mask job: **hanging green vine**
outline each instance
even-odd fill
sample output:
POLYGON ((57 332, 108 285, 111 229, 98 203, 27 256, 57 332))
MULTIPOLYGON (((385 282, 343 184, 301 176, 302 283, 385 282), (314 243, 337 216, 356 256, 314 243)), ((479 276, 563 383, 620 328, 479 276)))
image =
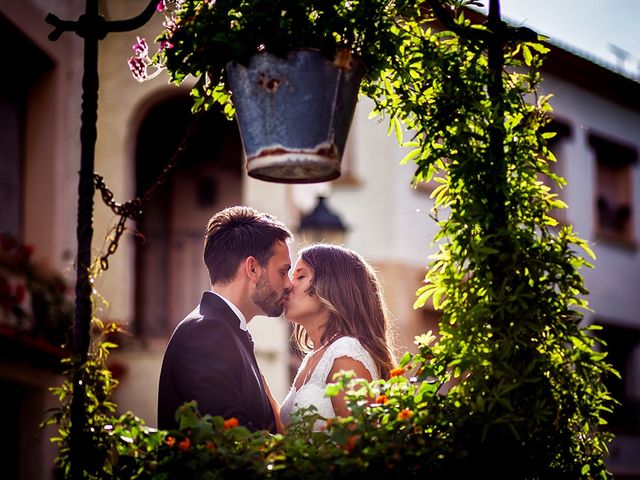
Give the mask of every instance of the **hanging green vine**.
POLYGON ((436 237, 440 247, 429 267, 415 306, 421 308, 429 298, 442 314, 437 352, 443 355, 459 383, 442 401, 457 408, 442 407, 452 416, 455 442, 474 470, 490 472, 497 467, 512 478, 547 478, 563 475, 576 477, 605 475, 604 459, 608 435, 602 432, 603 414, 611 409, 611 400, 601 378, 611 372, 595 338, 580 323, 587 293, 578 269, 589 265, 583 256, 594 256, 586 244, 567 226, 559 226, 548 212, 565 206, 540 179, 543 174, 559 184, 566 183, 548 168, 555 159, 545 142, 554 134, 543 132, 551 111, 547 97, 538 97, 539 71, 546 48, 532 37, 530 31, 509 31, 504 24, 474 25, 462 16, 442 18, 446 11, 438 13, 442 22, 450 23, 455 31, 433 32, 412 24, 404 33, 406 46, 380 81, 368 86, 367 93, 376 103, 378 112, 388 116, 400 139, 403 125, 413 137, 404 144, 413 148, 404 160, 416 163, 415 183, 435 180, 439 186, 432 192, 437 213, 445 212, 436 237), (502 68, 497 88, 489 52, 499 45, 502 68), (516 41, 519 34, 528 40, 516 41))

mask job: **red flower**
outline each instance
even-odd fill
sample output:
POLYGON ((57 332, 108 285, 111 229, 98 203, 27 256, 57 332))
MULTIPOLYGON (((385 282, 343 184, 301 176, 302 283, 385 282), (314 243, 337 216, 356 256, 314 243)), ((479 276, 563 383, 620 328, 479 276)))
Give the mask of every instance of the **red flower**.
POLYGON ((238 420, 234 417, 232 417, 224 421, 224 426, 225 430, 226 430, 237 427, 239 424, 238 420))
POLYGON ((178 447, 181 451, 185 451, 189 449, 191 446, 191 442, 189 438, 188 437, 178 443, 178 447))
POLYGON ((390 378, 391 378, 403 375, 405 372, 404 368, 400 367, 399 367, 391 370, 389 374, 390 378))
POLYGON ((12 250, 16 247, 17 247, 18 243, 14 238, 7 235, 0 235, 0 244, 3 250, 9 251, 12 250))
POLYGON ((171 436, 167 436, 165 442, 169 447, 173 447, 174 446, 176 441, 175 437, 171 436))
POLYGON ((20 284, 16 286, 15 290, 15 294, 14 296, 16 304, 21 304, 23 301, 25 297, 26 289, 25 291, 25 286, 20 284))
POLYGON ((212 451, 216 449, 215 445, 212 441, 208 440, 205 445, 206 449, 210 451, 212 451))
POLYGON ((25 244, 19 247, 17 254, 20 261, 25 261, 29 260, 29 259, 33 253, 34 249, 33 246, 25 244))

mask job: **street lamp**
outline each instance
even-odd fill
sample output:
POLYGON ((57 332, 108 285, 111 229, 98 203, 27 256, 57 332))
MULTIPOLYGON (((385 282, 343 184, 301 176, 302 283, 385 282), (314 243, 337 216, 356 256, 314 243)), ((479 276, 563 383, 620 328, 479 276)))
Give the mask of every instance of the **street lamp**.
POLYGON ((50 13, 45 20, 56 28, 48 35, 50 40, 55 41, 65 32, 72 32, 84 39, 81 128, 80 127, 81 154, 78 187, 78 210, 76 234, 77 238, 76 281, 76 302, 72 348, 74 361, 73 388, 71 405, 70 450, 71 465, 70 476, 73 480, 85 478, 85 470, 90 461, 94 446, 91 438, 85 428, 87 409, 86 402, 86 383, 81 370, 88 357, 92 308, 91 296, 92 288, 89 271, 92 263, 91 246, 93 235, 93 201, 95 190, 94 179, 95 147, 97 136, 97 118, 99 81, 98 68, 98 42, 113 32, 127 32, 139 28, 148 22, 156 10, 157 0, 150 0, 144 10, 137 16, 126 20, 108 21, 99 13, 99 0, 87 0, 85 11, 76 21, 63 20, 50 13))
POLYGON ((346 233, 347 229, 339 216, 327 207, 325 196, 318 196, 316 205, 310 213, 302 216, 298 230, 302 237, 302 243, 307 244, 322 242, 340 244, 344 243, 346 233))

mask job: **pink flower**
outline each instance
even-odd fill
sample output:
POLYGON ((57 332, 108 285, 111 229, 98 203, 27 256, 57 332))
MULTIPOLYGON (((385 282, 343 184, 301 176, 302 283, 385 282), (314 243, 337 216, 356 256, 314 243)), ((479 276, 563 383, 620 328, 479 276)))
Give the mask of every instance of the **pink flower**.
POLYGON ((165 29, 173 34, 174 33, 178 30, 178 26, 176 22, 171 18, 167 18, 163 23, 163 26, 165 29))
POLYGON ((133 51, 136 56, 147 56, 148 54, 148 45, 145 39, 146 38, 143 38, 137 37, 137 41, 132 47, 133 51))
POLYGON ((163 12, 165 9, 164 0, 160 0, 157 5, 156 8, 157 11, 159 12, 163 12))
POLYGON ((136 57, 131 57, 128 62, 130 70, 131 70, 132 74, 136 80, 140 82, 144 81, 147 77, 147 65, 144 59, 136 57))

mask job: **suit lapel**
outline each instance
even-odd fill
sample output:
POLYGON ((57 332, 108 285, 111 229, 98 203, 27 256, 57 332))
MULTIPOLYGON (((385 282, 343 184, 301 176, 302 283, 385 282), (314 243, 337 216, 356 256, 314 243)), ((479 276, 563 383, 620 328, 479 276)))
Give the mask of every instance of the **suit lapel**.
POLYGON ((223 318, 229 325, 239 349, 244 352, 248 358, 252 372, 260 388, 263 399, 271 415, 273 415, 270 403, 266 397, 266 392, 259 369, 255 355, 253 341, 249 338, 249 333, 244 331, 239 328, 239 319, 224 300, 214 293, 208 291, 204 292, 200 306, 200 312, 203 317, 223 318))
POLYGON ((239 347, 246 352, 253 363, 257 365, 255 358, 253 343, 249 338, 248 333, 239 328, 240 320, 226 302, 217 295, 211 292, 205 292, 202 299, 201 306, 201 313, 203 317, 218 318, 224 319, 228 324, 235 338, 238 342, 239 347))

